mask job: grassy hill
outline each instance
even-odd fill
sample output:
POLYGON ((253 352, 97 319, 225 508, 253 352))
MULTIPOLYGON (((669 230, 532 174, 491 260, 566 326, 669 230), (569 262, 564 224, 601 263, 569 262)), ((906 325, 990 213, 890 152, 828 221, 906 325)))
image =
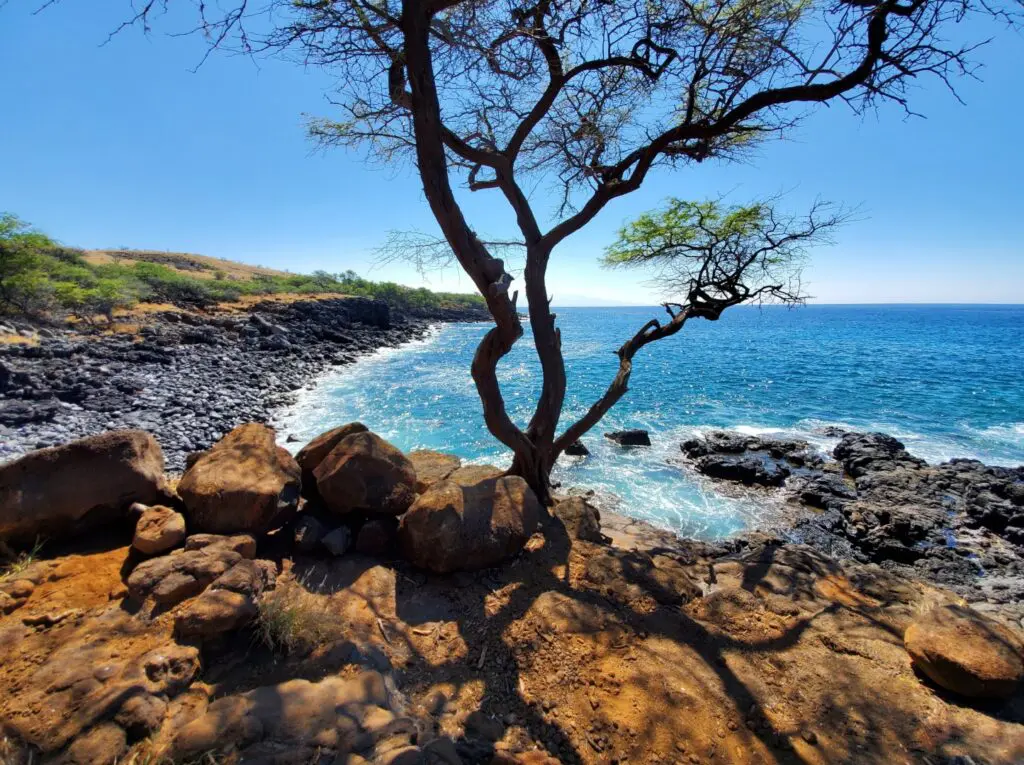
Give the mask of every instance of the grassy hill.
POLYGON ((0 215, 0 315, 46 318, 71 316, 90 322, 101 316, 112 322, 114 313, 144 303, 170 304, 184 307, 203 308, 218 304, 245 302, 253 298, 279 295, 346 295, 381 299, 396 307, 411 310, 483 308, 483 300, 477 295, 438 292, 363 279, 354 272, 295 274, 201 255, 143 250, 84 250, 60 245, 10 214, 0 215))

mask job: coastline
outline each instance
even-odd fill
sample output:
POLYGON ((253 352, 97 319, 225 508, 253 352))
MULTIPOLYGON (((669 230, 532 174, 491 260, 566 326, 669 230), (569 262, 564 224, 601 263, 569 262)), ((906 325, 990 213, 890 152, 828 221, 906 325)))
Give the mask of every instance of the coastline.
POLYGON ((208 312, 163 306, 122 317, 112 330, 102 325, 79 330, 25 325, 26 343, 0 345, 0 463, 9 461, 36 449, 60 444, 116 428, 138 428, 154 434, 162 445, 169 470, 181 471, 187 454, 207 448, 233 427, 244 422, 267 422, 326 370, 340 370, 380 348, 391 348, 422 337, 437 322, 480 320, 474 311, 435 311, 412 315, 390 309, 385 303, 362 298, 266 300, 247 307, 227 304, 208 312))

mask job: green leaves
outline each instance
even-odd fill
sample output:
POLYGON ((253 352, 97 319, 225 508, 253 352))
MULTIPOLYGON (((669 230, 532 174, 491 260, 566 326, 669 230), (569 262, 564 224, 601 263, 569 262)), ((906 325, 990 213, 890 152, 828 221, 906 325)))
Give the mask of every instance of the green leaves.
POLYGON ((648 267, 655 273, 657 283, 671 299, 685 306, 700 307, 715 315, 725 307, 749 300, 798 302, 804 299, 800 282, 800 273, 807 252, 812 246, 829 242, 831 232, 849 216, 829 203, 818 202, 803 216, 789 215, 776 209, 776 198, 739 205, 726 205, 720 200, 694 202, 672 198, 662 209, 646 213, 622 227, 616 240, 606 250, 601 262, 605 267, 648 267))

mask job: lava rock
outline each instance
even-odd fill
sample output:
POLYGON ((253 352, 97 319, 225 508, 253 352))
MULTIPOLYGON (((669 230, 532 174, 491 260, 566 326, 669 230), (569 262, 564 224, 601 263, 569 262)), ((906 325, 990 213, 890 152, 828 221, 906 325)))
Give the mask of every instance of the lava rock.
POLYGON ((624 430, 608 432, 604 434, 605 437, 623 446, 651 446, 649 434, 646 430, 638 429, 630 429, 624 430))

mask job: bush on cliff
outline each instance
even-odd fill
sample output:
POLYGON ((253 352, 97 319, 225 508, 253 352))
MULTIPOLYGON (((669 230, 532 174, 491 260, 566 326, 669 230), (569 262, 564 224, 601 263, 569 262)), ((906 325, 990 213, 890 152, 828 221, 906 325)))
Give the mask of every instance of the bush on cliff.
MULTIPOLYGON (((98 314, 112 321, 114 310, 131 307, 143 300, 201 307, 238 300, 242 297, 281 294, 340 294, 380 299, 395 307, 408 310, 483 308, 483 299, 477 295, 433 292, 422 288, 414 289, 390 282, 373 282, 362 278, 352 271, 336 274, 318 271, 310 275, 257 273, 250 279, 231 278, 224 271, 213 271, 211 279, 191 275, 161 262, 139 256, 134 259, 132 251, 117 251, 114 262, 99 264, 89 263, 78 249, 64 247, 12 214, 4 213, 0 215, 0 315, 40 318, 59 314, 76 316, 88 322, 98 314)), ((174 263, 174 256, 167 255, 164 259, 174 263)))

